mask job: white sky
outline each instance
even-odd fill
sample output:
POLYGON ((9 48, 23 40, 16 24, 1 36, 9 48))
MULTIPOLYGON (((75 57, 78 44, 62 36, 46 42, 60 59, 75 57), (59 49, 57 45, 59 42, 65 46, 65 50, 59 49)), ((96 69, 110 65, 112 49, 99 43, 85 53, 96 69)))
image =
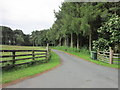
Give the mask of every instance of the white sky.
POLYGON ((57 11, 59 10, 59 6, 61 6, 61 2, 65 1, 63 0, 0 0, 0 25, 11 27, 13 30, 18 29, 22 29, 25 34, 29 34, 34 30, 36 30, 49 29, 52 25, 55 19, 54 14, 54 10, 57 11))

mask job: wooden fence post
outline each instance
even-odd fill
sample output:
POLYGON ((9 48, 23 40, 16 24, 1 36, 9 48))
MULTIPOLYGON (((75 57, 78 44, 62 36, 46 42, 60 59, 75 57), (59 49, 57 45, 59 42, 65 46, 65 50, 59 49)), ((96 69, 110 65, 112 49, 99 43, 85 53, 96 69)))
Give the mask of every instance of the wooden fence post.
POLYGON ((13 56, 13 66, 15 63, 15 51, 12 52, 13 56))
POLYGON ((113 64, 113 51, 111 47, 110 48, 110 52, 109 56, 110 54, 109 58, 110 62, 108 63, 113 64))
POLYGON ((49 43, 47 43, 47 47, 46 48, 47 52, 49 52, 49 43))
POLYGON ((47 52, 46 56, 47 54, 46 58, 48 59, 49 51, 49 43, 47 43, 47 47, 46 48, 47 52))
POLYGON ((33 60, 35 60, 35 58, 34 49, 32 52, 33 60))

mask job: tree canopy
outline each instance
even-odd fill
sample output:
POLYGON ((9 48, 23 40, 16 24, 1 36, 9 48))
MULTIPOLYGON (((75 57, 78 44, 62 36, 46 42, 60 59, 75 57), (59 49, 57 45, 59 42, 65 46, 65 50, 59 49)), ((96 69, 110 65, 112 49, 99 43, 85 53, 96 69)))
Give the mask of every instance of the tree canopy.
POLYGON ((79 49, 84 46, 86 46, 90 51, 94 49, 108 49, 108 47, 112 47, 114 49, 118 47, 120 47, 118 43, 120 43, 120 2, 64 2, 60 8, 60 9, 58 12, 54 11, 55 17, 56 19, 50 29, 38 30, 33 31, 31 35, 26 35, 20 30, 15 30, 13 31, 9 28, 3 27, 2 34, 3 32, 3 38, 2 36, 3 42, 1 43, 6 44, 11 44, 28 45, 32 45, 37 46, 41 45, 42 46, 46 45, 46 43, 49 43, 50 45, 57 46, 57 45, 61 46, 65 45, 66 46, 75 47, 78 49, 79 49), (25 40, 28 39, 29 39, 29 41, 25 40), (28 43, 30 44, 26 44, 26 42, 28 43), (14 36, 15 38, 12 37, 14 36))

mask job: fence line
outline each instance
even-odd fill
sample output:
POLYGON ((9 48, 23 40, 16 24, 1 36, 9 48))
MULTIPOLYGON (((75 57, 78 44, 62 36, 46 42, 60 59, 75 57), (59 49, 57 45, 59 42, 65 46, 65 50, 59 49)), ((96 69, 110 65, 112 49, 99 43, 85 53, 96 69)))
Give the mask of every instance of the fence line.
POLYGON ((100 61, 111 64, 120 64, 120 53, 114 53, 112 49, 110 47, 110 52, 102 51, 97 51, 97 59, 100 61))
MULTIPOLYGON (((50 55, 49 54, 49 50, 0 50, 0 52, 10 52, 13 54, 11 55, 1 55, 0 58, 3 58, 1 59, 6 58, 7 58, 11 57, 13 59, 9 60, 2 60, 0 61, 1 67, 2 68, 8 67, 12 67, 25 64, 31 64, 37 62, 47 62, 48 59, 50 55), (20 63, 16 64, 16 61, 29 60, 27 59, 32 59, 32 61, 20 63), (26 54, 16 55, 17 52, 30 52, 33 54, 26 54), (21 57, 22 56, 31 56, 33 57, 28 57, 24 58, 16 59, 16 57, 21 57), (37 58, 43 58, 43 57, 46 59, 40 60, 34 60, 37 58), (9 63, 13 63, 8 65, 6 65, 4 66, 2 65, 9 62, 9 63), (36 52, 43 52, 41 53, 34 53, 36 52), (43 55, 41 56, 35 56, 37 55, 43 55)), ((49 49, 48 47, 47 49, 49 49)))

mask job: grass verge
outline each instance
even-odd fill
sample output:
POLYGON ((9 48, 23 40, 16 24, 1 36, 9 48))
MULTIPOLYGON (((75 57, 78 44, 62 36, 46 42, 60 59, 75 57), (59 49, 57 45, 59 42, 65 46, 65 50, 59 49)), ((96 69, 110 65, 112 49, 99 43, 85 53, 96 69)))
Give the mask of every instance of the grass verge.
POLYGON ((60 46, 56 47, 51 47, 54 49, 61 50, 65 52, 69 53, 73 55, 75 55, 81 58, 81 59, 85 59, 86 60, 94 63, 100 65, 114 68, 120 68, 119 65, 111 64, 106 63, 96 60, 92 60, 90 57, 89 51, 85 48, 85 47, 79 50, 78 50, 75 48, 71 48, 63 46, 60 47, 60 46))
POLYGON ((35 65, 30 67, 17 69, 18 70, 6 71, 2 72, 2 84, 4 84, 15 80, 18 79, 29 76, 37 74, 43 72, 52 68, 60 64, 60 58, 56 53, 52 52, 51 53, 51 58, 49 62, 47 63, 42 64, 38 65, 35 65))

